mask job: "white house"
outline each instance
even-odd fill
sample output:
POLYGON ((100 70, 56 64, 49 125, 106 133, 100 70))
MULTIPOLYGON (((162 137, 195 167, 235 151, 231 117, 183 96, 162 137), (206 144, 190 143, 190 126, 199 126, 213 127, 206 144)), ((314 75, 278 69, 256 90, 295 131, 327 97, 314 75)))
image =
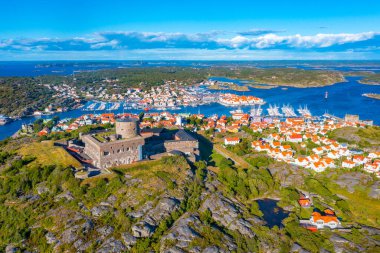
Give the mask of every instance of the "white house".
POLYGON ((311 224, 316 226, 319 229, 321 229, 325 227, 328 227, 332 229, 336 228, 340 225, 340 221, 338 219, 335 215, 334 212, 328 209, 326 209, 323 214, 322 214, 318 212, 313 212, 311 218, 310 217, 310 222, 311 224))
POLYGON ((342 162, 342 167, 345 168, 351 168, 355 167, 355 163, 349 160, 346 160, 342 162))
POLYGON ((324 163, 320 162, 313 162, 315 163, 311 163, 311 169, 315 170, 317 172, 321 172, 325 170, 327 166, 324 163))
POLYGON ((306 166, 309 164, 309 160, 307 158, 303 157, 300 157, 296 158, 294 163, 299 166, 305 167, 306 166))
POLYGON ((327 156, 328 157, 332 159, 339 159, 340 156, 338 152, 336 151, 332 151, 328 153, 327 156))
POLYGON ((294 142, 302 142, 302 136, 303 135, 294 133, 292 134, 290 136, 289 135, 287 139, 289 140, 287 141, 294 142))
POLYGON ((312 151, 316 154, 320 155, 323 154, 324 150, 322 147, 315 147, 317 148, 313 148, 312 151))
POLYGON ((227 145, 235 145, 239 143, 240 141, 241 140, 237 137, 226 137, 224 140, 224 144, 227 145))

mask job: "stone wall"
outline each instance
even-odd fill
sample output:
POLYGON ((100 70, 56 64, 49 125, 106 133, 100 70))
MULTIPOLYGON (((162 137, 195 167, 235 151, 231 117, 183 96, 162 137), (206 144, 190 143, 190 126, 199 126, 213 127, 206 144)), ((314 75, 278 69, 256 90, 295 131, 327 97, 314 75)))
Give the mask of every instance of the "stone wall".
POLYGON ((94 166, 99 166, 100 158, 100 142, 90 135, 83 135, 81 138, 83 143, 85 143, 84 153, 86 154, 92 159, 94 166))
MULTIPOLYGON (((169 132, 153 139, 149 138, 147 140, 147 145, 145 145, 145 139, 138 135, 131 138, 105 142, 101 142, 90 134, 82 136, 82 140, 85 144, 84 152, 92 159, 94 167, 95 166, 102 169, 124 164, 129 164, 133 162, 141 160, 143 157, 148 156, 156 155, 160 153, 169 153, 173 151, 179 151, 186 155, 190 159, 195 161, 199 156, 199 145, 198 140, 195 139, 183 132, 174 136, 169 132), (166 138, 171 138, 171 140, 167 140, 166 138)), ((119 123, 132 123, 128 121, 119 123)))
POLYGON ((181 140, 177 141, 165 141, 164 144, 165 150, 166 152, 170 152, 176 150, 183 152, 181 153, 189 154, 193 154, 197 156, 199 156, 199 145, 198 141, 186 141, 181 140))
POLYGON ((132 138, 137 136, 139 132, 138 125, 138 123, 136 119, 128 119, 130 118, 116 121, 116 134, 121 136, 121 138, 126 139, 132 138))
POLYGON ((82 140, 85 144, 85 152, 93 161, 93 165, 97 167, 102 169, 124 164, 129 164, 136 161, 140 160, 142 156, 142 147, 145 143, 143 138, 138 136, 130 139, 126 139, 103 143, 96 140, 93 136, 89 135, 82 136, 82 140))

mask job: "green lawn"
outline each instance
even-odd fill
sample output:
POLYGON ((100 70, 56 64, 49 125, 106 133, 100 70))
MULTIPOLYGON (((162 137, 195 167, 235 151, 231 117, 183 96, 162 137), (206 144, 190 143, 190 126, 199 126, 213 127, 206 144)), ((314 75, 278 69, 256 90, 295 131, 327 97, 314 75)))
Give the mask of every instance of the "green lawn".
POLYGON ((30 164, 39 164, 43 166, 48 165, 59 165, 65 167, 71 167, 78 168, 82 167, 81 163, 73 157, 65 150, 61 147, 55 146, 53 141, 45 141, 43 142, 35 142, 22 146, 18 151, 19 154, 23 156, 32 156, 37 159, 30 164))

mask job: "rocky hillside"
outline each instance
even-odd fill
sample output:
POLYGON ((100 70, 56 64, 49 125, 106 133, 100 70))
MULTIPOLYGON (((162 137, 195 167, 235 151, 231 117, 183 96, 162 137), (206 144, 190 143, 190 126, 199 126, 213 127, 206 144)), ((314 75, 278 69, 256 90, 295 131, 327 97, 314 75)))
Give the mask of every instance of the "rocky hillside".
POLYGON ((356 147, 363 148, 369 151, 376 151, 380 150, 380 126, 368 126, 365 128, 360 129, 351 127, 346 127, 334 130, 330 133, 330 137, 342 143, 346 143, 352 146, 352 147, 356 147))
POLYGON ((182 156, 169 156, 157 161, 150 161, 114 168, 111 173, 83 180, 76 179, 72 167, 67 167, 57 161, 50 165, 43 165, 41 157, 35 157, 29 152, 27 156, 19 153, 25 150, 12 140, 1 144, 0 161, 0 252, 7 252, 174 252, 345 252, 379 252, 380 225, 378 181, 366 174, 355 172, 361 175, 342 173, 312 175, 297 168, 268 160, 260 154, 248 161, 253 165, 251 169, 239 169, 230 161, 215 153, 205 162, 188 163, 182 156), (315 207, 322 209, 325 205, 333 208, 342 219, 342 224, 352 227, 351 232, 321 231, 313 233, 298 225, 299 219, 309 219, 312 209, 301 209, 297 202, 299 190, 313 192, 315 207), (273 198, 277 204, 268 217, 268 208, 259 205, 256 199, 273 198), (279 222, 272 219, 280 213, 285 215, 279 222), (371 194, 367 189, 374 189, 371 194))

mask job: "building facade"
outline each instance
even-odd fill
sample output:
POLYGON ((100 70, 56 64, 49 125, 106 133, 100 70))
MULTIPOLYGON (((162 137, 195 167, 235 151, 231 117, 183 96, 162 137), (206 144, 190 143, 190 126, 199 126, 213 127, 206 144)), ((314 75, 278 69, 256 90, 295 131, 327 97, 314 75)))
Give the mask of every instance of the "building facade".
POLYGON ((103 169, 124 164, 129 164, 143 159, 143 153, 142 148, 145 142, 144 138, 139 135, 137 120, 133 119, 124 119, 116 122, 116 134, 103 138, 99 138, 94 134, 83 135, 81 138, 85 145, 84 151, 92 160, 92 164, 96 167, 103 169))
POLYGON ((126 118, 116 121, 116 134, 108 134, 104 132, 82 135, 81 139, 85 146, 84 153, 91 158, 91 162, 95 167, 103 169, 125 164, 129 164, 146 158, 157 159, 162 156, 169 153, 179 153, 183 155, 188 159, 195 162, 199 157, 199 141, 182 129, 174 131, 163 129, 150 129, 150 131, 144 130, 140 133, 137 119, 126 118))

